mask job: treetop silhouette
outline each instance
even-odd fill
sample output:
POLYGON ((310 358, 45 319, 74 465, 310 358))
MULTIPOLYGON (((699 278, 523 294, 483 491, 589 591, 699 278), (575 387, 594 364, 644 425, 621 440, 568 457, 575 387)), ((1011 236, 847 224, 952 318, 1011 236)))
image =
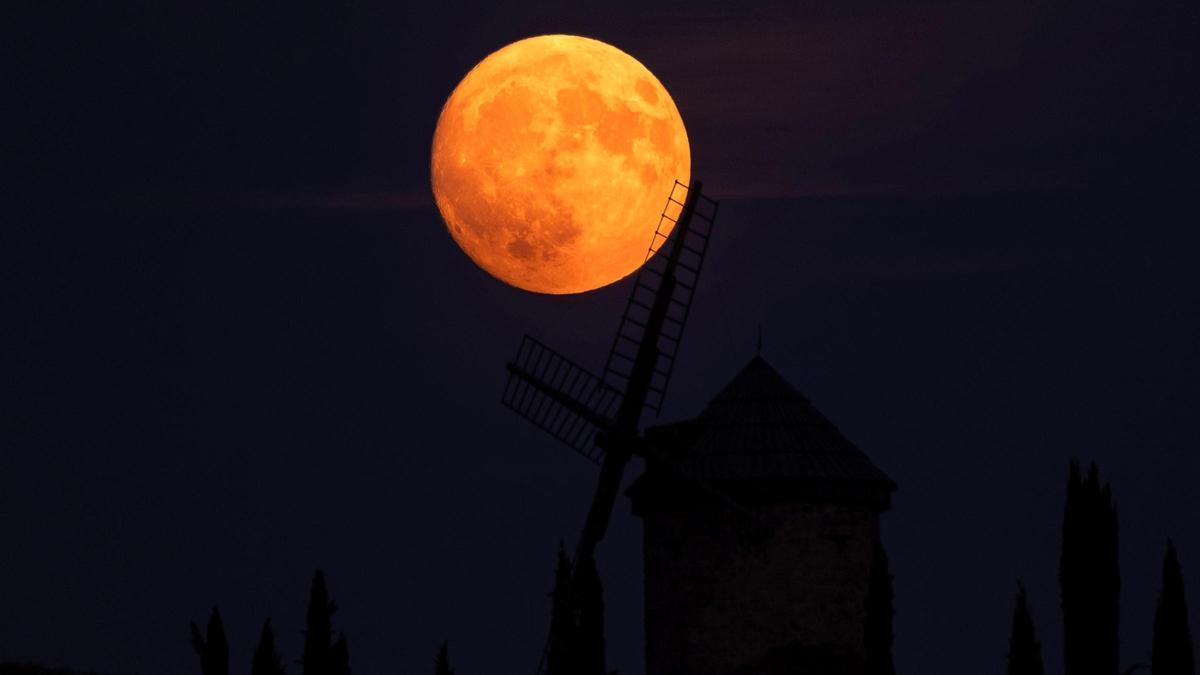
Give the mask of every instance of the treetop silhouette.
POLYGON ((285 675, 285 669, 281 658, 276 649, 275 639, 271 624, 271 619, 267 618, 264 622, 261 633, 259 643, 255 650, 252 663, 251 675, 285 675))
POLYGON ((229 648, 220 614, 218 608, 214 605, 211 612, 207 627, 206 635, 202 636, 200 630, 193 620, 190 625, 191 633, 191 644, 200 658, 202 675, 229 675, 229 648))
POLYGON ((1109 484, 1101 487, 1097 466, 1092 462, 1085 479, 1076 460, 1070 462, 1064 513, 1059 577, 1064 630, 1065 675, 1117 675, 1119 666, 1119 580, 1117 511, 1109 484))
POLYGON ((340 634, 335 643, 331 642, 333 635, 332 616, 337 610, 337 606, 330 599, 323 572, 319 568, 314 575, 311 587, 307 616, 302 664, 303 675, 350 675, 348 646, 345 636, 340 634))
POLYGON ((455 671, 450 665, 448 654, 448 642, 444 641, 439 649, 435 659, 435 675, 454 675, 455 671))
POLYGON ((1181 569, 1173 542, 1169 538, 1163 563, 1162 584, 1154 619, 1151 668, 1153 675, 1194 675, 1195 669, 1193 648, 1187 613, 1185 590, 1181 569))
POLYGON ((1008 675, 1045 675, 1041 652, 1041 645, 1036 636, 1035 630, 1027 600, 1026 590, 1022 583, 1018 581, 1018 590, 1014 607, 1008 657, 1008 675))

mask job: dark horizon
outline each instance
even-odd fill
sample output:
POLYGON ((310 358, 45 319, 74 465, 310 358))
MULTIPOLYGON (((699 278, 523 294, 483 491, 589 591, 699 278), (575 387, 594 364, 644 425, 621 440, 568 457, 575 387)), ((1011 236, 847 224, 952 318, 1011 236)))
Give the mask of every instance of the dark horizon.
MULTIPOLYGON (((572 297, 534 296, 501 284, 474 266, 447 235, 428 192, 429 144, 440 103, 470 66, 495 48, 537 32, 595 35, 641 59, 671 91, 689 129, 696 175, 723 206, 670 393, 658 424, 694 416, 753 355, 760 324, 765 358, 899 485, 881 525, 895 583, 897 672, 1002 672, 1017 578, 1024 581, 1049 672, 1061 670, 1062 629, 1056 573, 1068 459, 1095 461, 1115 492, 1121 529, 1121 664, 1145 661, 1167 536, 1175 540, 1193 614, 1200 603, 1195 407, 1200 379, 1196 207, 1193 6, 1070 3, 1042 10, 1001 2, 868 4, 856 9, 762 3, 736 11, 715 3, 612 6, 568 13, 517 1, 488 10, 326 3, 286 11, 269 3, 204 11, 137 3, 117 8, 20 8, 5 50, 18 72, 7 223, 0 227, 0 308, 8 319, 0 359, 11 401, 0 420, 0 532, 4 533, 0 662, 28 660, 111 674, 196 671, 187 628, 219 604, 229 636, 233 670, 246 671, 262 620, 271 615, 285 664, 299 658, 307 588, 314 568, 324 568, 356 672, 422 672, 447 638, 458 673, 534 670, 545 635, 558 541, 574 542, 594 488, 595 468, 500 406, 505 366, 526 331, 593 370, 602 365, 631 281, 572 297)), ((597 558, 608 605, 609 666, 631 675, 642 673, 641 527, 621 497, 597 558)))

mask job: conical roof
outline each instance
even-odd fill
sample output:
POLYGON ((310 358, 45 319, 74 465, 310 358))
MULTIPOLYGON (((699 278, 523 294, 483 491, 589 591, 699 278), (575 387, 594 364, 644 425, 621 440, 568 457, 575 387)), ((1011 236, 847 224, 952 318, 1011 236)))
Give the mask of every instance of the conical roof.
POLYGON ((797 390, 760 356, 756 356, 720 392, 695 419, 652 428, 647 431, 648 440, 667 449, 680 463, 687 474, 705 481, 727 481, 775 479, 845 483, 870 483, 886 492, 894 490, 895 484, 879 469, 797 390))

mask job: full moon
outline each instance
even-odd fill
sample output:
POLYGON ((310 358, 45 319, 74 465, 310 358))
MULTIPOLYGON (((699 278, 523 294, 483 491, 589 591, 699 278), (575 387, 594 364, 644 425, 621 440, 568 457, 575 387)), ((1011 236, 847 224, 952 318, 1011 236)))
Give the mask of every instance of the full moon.
POLYGON ((447 99, 438 120, 432 146, 431 181, 437 206, 453 239, 474 262, 496 278, 521 289, 548 294, 579 293, 607 285, 630 274, 642 264, 675 179, 687 184, 690 178, 690 148, 682 118, 665 88, 643 64, 615 47, 593 39, 568 35, 543 35, 514 42, 487 56, 465 76, 447 99))

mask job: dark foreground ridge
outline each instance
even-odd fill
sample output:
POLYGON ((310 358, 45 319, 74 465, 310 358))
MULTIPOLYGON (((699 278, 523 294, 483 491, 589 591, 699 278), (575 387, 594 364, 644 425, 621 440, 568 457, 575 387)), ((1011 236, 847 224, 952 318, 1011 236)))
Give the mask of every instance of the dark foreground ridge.
POLYGON ((49 667, 31 663, 0 663, 0 675, 101 675, 91 671, 78 671, 63 667, 49 667))

